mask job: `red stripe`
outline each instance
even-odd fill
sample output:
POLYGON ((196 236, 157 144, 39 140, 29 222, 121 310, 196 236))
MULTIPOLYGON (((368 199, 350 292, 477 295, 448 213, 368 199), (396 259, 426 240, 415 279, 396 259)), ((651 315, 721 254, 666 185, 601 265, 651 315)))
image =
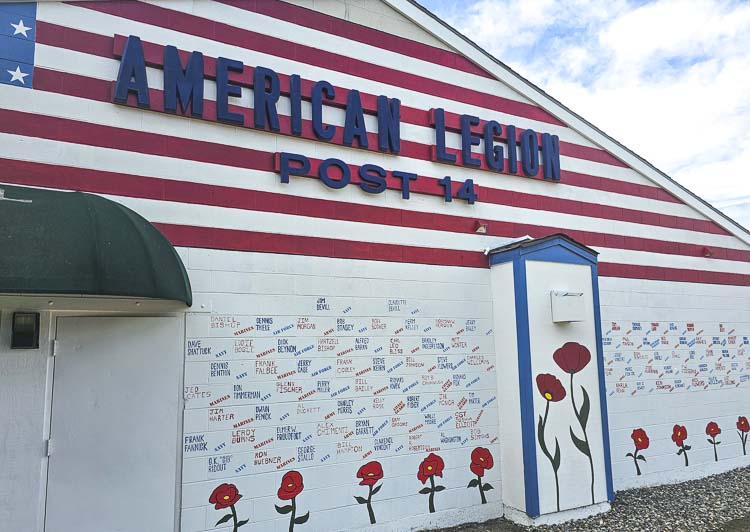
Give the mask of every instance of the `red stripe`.
MULTIPOLYGON (((149 199, 328 219, 471 234, 475 232, 475 218, 413 211, 312 198, 298 197, 270 192, 188 182, 8 159, 0 159, 5 181, 9 183, 149 199)), ((487 236, 514 238, 527 235, 537 238, 558 232, 564 232, 585 245, 685 256, 702 257, 704 246, 651 239, 565 229, 554 227, 491 220, 488 225, 487 236)), ((711 247, 716 259, 750 262, 750 251, 711 247)))
POLYGON ((281 20, 387 50, 469 73, 494 79, 494 77, 462 55, 396 35, 348 21, 313 10, 284 2, 245 0, 217 0, 221 3, 281 20))
POLYGON ((247 251, 341 258, 453 266, 462 266, 482 268, 487 266, 487 259, 482 253, 463 251, 341 240, 336 239, 235 230, 155 223, 156 227, 176 246, 193 247, 241 251, 247 251))
POLYGON ((346 74, 469 104, 483 107, 565 127, 563 123, 549 113, 535 105, 521 102, 401 71, 342 55, 315 48, 188 14, 140 2, 70 2, 72 5, 216 41, 346 74))
MULTIPOLYGON (((37 42, 44 44, 78 51, 104 57, 112 57, 112 38, 101 36, 40 21, 37 24, 37 42)), ((566 184, 675 203, 683 202, 660 187, 639 184, 562 170, 562 175, 566 184)), ((606 151, 561 141, 560 146, 561 155, 620 166, 626 166, 606 151)), ((402 106, 401 111, 402 121, 425 127, 432 127, 428 111, 402 106)), ((144 42, 144 48, 147 64, 157 68, 163 67, 163 46, 144 42)), ((364 111, 372 115, 376 113, 376 95, 361 93, 364 111)), ((231 75, 234 82, 246 87, 252 87, 252 73, 255 69, 246 69, 242 76, 231 75)), ((446 113, 446 125, 448 130, 459 131, 459 115, 454 113, 446 113)), ((345 106, 348 90, 336 87, 336 99, 330 103, 340 108, 345 106)), ((215 78, 215 59, 206 56, 205 61, 206 78, 215 78)), ((115 57, 120 55, 126 38, 117 35, 114 40, 115 57)), ((289 91, 289 76, 280 75, 282 93, 288 95, 289 91)), ((303 93, 309 93, 313 82, 308 80, 303 80, 303 93)), ((186 60, 187 52, 182 51, 182 60, 186 60)), ((520 136, 522 130, 518 129, 517 136, 520 136)))
MULTIPOLYGON (((488 268, 488 258, 481 252, 467 252, 418 247, 371 243, 312 237, 177 225, 155 223, 164 235, 176 246, 255 252, 260 252, 353 259, 358 259, 452 266, 488 268)), ((599 276, 742 286, 750 286, 750 275, 701 271, 697 270, 630 265, 600 262, 598 268, 599 276)))
MULTIPOLYGON (((159 155, 267 171, 276 171, 273 161, 274 154, 261 151, 129 130, 39 115, 2 110, 0 116, 7 118, 0 126, 3 132, 159 155), (121 139, 117 143, 108 139, 121 139)), ((710 221, 687 218, 532 194, 481 187, 478 198, 483 202, 622 221, 718 234, 728 234, 722 228, 710 221)), ((83 91, 92 97, 108 101, 111 83, 38 68, 35 72, 35 85, 38 90, 68 90, 67 94, 80 95, 83 91)), ((412 187, 413 192, 441 196, 443 192, 436 178, 422 175, 412 187)), ((400 181, 389 172, 389 188, 400 191, 400 181)), ((214 102, 205 101, 204 116, 215 115, 214 102)), ((311 159, 310 177, 315 177, 321 160, 311 159)), ((157 90, 151 89, 154 111, 162 100, 157 90)), ((349 165, 355 183, 359 166, 349 165)), ((253 110, 237 107, 236 111, 249 115, 253 110)), ((309 122, 307 136, 312 136, 309 122)))

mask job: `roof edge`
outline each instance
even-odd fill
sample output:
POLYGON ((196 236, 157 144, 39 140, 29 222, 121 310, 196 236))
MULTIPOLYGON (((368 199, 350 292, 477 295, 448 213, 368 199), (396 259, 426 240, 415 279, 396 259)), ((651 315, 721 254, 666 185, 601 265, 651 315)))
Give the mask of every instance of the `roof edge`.
POLYGON ((625 163, 632 169, 640 173, 709 219, 713 221, 746 244, 750 246, 750 230, 737 222, 624 145, 576 113, 515 71, 419 3, 415 0, 383 0, 386 4, 406 17, 418 26, 468 58, 486 70, 498 79, 562 121, 569 127, 598 145, 625 163))

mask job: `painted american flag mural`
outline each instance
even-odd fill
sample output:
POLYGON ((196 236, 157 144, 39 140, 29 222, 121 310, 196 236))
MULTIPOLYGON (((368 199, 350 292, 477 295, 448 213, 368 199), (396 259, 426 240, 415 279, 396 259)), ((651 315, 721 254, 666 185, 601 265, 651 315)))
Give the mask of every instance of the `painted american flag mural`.
POLYGON ((36 3, 7 3, 0 5, 0 73, 0 83, 32 89, 33 81, 34 58, 36 19, 36 3))
MULTIPOLYGON (((8 182, 84 190, 116 196, 159 225, 177 245, 295 253, 485 267, 480 251, 498 237, 541 236, 560 230, 601 252, 600 274, 604 276, 747 285, 749 246, 634 171, 457 54, 280 2, 201 2, 189 3, 103 2, 47 3, 38 6, 38 27, 26 33, 36 39, 35 98, 3 87, 3 135, 7 135, 4 165, 8 182), (385 93, 402 99, 402 160, 419 175, 438 178, 450 170, 457 177, 472 177, 480 187, 480 206, 435 205, 428 188, 418 200, 406 203, 392 196, 377 204, 363 195, 329 195, 312 183, 283 188, 273 176, 273 155, 282 146, 300 148, 304 140, 209 124, 214 118, 187 121, 112 107, 111 89, 124 36, 138 33, 157 59, 162 47, 172 42, 183 50, 242 57, 246 65, 272 65, 280 74, 300 71, 307 80, 329 78, 339 87, 359 87, 363 95, 385 93), (558 185, 436 164, 429 160, 430 133, 429 109, 443 105, 456 128, 457 113, 467 112, 560 134, 563 176, 558 185), (64 141, 63 157, 51 157, 40 147, 64 141), (487 235, 474 235, 475 219, 490 220, 487 235), (34 145, 37 157, 22 153, 34 145), (176 208, 190 202, 192 209, 176 208), (707 247, 714 258, 705 259, 707 247)), ((18 56, 6 71, 20 68, 13 86, 28 86, 29 52, 18 56)), ((393 168, 393 159, 351 149, 346 162, 374 161, 393 168)), ((342 147, 315 142, 321 156, 340 156, 342 147)), ((158 63, 149 70, 153 86, 161 81, 158 63)), ((327 118, 334 123, 342 118, 340 109, 330 107, 327 118)), ((459 146, 457 134, 447 140, 454 149, 459 146)), ((7 33, 16 32, 8 21, 7 33)))

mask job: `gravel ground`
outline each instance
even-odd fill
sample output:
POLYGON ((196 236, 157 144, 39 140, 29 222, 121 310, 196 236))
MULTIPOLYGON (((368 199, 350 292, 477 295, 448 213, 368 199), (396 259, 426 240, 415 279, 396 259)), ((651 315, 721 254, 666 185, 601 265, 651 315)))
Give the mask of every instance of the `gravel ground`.
POLYGON ((529 528, 516 525, 504 519, 494 520, 480 524, 472 524, 440 530, 435 532, 525 532, 529 530, 536 532, 577 532, 600 531, 625 532, 750 532, 750 468, 747 467, 722 474, 684 483, 646 488, 641 488, 618 492, 610 512, 582 520, 558 525, 529 528))

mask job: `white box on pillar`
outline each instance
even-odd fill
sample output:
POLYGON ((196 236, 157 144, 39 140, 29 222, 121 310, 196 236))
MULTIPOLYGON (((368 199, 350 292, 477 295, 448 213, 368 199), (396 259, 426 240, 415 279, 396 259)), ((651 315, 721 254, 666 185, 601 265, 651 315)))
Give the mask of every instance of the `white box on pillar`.
POLYGON ((562 290, 552 290, 550 294, 552 317, 552 321, 556 323, 563 323, 584 321, 586 318, 586 300, 584 297, 584 292, 573 292, 562 290))
POLYGON ((542 239, 521 241, 490 252, 496 350, 498 354, 498 378, 501 443, 501 472, 504 486, 503 497, 507 518, 527 524, 554 523, 605 511, 613 497, 599 309, 596 252, 563 235, 553 235, 542 239))

